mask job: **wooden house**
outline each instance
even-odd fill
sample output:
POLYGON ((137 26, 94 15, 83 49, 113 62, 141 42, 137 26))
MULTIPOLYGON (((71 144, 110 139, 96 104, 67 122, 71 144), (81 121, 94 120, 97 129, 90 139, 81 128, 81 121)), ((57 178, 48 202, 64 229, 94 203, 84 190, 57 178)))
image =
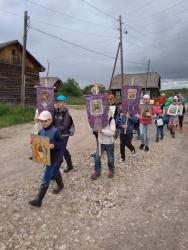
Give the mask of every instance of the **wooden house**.
POLYGON ((57 92, 58 92, 59 89, 62 85, 63 84, 61 79, 57 77, 40 77, 40 85, 43 86, 54 87, 54 91, 57 92))
MULTIPOLYGON (((0 102, 4 102, 19 103, 21 102, 21 81, 22 65, 21 67, 22 61, 22 47, 21 43, 17 40, 12 41, 0 44, 0 102)), ((45 68, 36 60, 37 59, 26 50, 26 57, 25 80, 25 100, 26 104, 36 104, 36 88, 33 86, 39 85, 39 72, 44 72, 45 68)))
MULTIPOLYGON (((129 74, 124 75, 124 83, 128 85, 132 85, 141 86, 142 88, 142 92, 145 93, 145 92, 149 94, 151 98, 156 97, 158 97, 160 94, 161 82, 161 78, 158 72, 149 72, 149 73, 129 74)), ((112 83, 110 87, 110 91, 116 96, 119 97, 121 94, 121 75, 119 74, 115 76, 114 76, 112 80, 112 83)))

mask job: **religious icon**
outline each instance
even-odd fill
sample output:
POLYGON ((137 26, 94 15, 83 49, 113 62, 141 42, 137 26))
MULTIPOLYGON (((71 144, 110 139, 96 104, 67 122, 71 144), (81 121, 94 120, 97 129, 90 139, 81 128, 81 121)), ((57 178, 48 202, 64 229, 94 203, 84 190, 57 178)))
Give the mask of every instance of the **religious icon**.
POLYGON ((51 165, 50 154, 50 150, 49 146, 50 146, 49 138, 47 137, 37 135, 33 134, 31 134, 32 144, 32 150, 33 160, 39 162, 43 164, 51 165))
POLYGON ((176 116, 178 112, 179 108, 179 107, 180 106, 176 105, 171 104, 168 109, 167 112, 168 115, 171 115, 176 116))
POLYGON ((150 104, 142 104, 140 105, 141 111, 141 115, 142 119, 147 119, 145 120, 150 119, 152 118, 152 105, 150 104))
POLYGON ((90 103, 90 108, 91 114, 95 116, 102 115, 103 113, 103 111, 102 100, 98 99, 94 100, 91 100, 90 103))
POLYGON ((129 89, 128 92, 128 97, 129 101, 131 99, 136 99, 137 93, 137 89, 129 89))

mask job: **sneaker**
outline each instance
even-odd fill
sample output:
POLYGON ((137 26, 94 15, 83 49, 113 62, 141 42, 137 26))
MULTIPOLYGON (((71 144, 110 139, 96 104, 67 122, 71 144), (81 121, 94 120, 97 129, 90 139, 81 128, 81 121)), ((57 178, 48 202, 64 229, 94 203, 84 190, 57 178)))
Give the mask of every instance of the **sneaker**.
POLYGON ((145 145, 143 144, 141 144, 140 147, 141 151, 143 149, 145 145))
POLYGON ((145 151, 149 151, 149 147, 147 146, 145 146, 145 151))
POLYGON ((134 150, 131 151, 132 157, 135 157, 136 155, 136 151, 134 150))
POLYGON ((113 178, 114 176, 114 172, 113 171, 109 171, 108 176, 108 178, 113 178))
POLYGON ((156 138, 156 142, 159 142, 159 138, 156 138))
POLYGON ((91 176, 90 179, 92 180, 96 180, 99 176, 100 178, 100 173, 98 173, 95 171, 94 171, 91 176))
POLYGON ((126 161, 122 159, 121 159, 117 162, 120 163, 124 163, 126 161))

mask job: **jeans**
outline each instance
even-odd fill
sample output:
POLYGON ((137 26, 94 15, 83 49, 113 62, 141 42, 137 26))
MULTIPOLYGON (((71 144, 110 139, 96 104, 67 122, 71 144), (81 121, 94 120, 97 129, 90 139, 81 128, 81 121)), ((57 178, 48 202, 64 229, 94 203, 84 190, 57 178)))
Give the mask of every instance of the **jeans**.
POLYGON ((163 126, 161 127, 157 127, 156 135, 156 139, 159 139, 159 136, 162 140, 163 136, 163 126))
POLYGON ((132 144, 133 134, 120 134, 120 147, 121 159, 124 160, 125 160, 125 146, 127 146, 128 147, 130 151, 135 151, 135 149, 133 145, 132 144))
POLYGON ((150 130, 151 124, 144 124, 140 123, 140 134, 141 144, 143 144, 147 146, 149 146, 150 136, 150 130))
POLYGON ((95 160, 95 170, 97 173, 101 173, 101 156, 104 152, 105 150, 107 153, 108 161, 108 165, 109 171, 113 171, 114 173, 114 144, 100 144, 97 148, 95 160), (99 146, 100 148, 100 153, 99 150, 99 146))

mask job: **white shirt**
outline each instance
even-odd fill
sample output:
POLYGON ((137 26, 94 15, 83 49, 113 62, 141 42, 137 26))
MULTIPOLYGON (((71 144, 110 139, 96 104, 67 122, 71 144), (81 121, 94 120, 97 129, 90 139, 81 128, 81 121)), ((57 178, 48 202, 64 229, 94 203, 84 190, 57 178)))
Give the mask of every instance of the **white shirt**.
POLYGON ((102 128, 102 132, 99 132, 98 135, 98 140, 100 144, 113 144, 114 142, 115 128, 116 130, 115 121, 113 117, 111 121, 110 120, 110 125, 109 125, 103 129, 102 128))

